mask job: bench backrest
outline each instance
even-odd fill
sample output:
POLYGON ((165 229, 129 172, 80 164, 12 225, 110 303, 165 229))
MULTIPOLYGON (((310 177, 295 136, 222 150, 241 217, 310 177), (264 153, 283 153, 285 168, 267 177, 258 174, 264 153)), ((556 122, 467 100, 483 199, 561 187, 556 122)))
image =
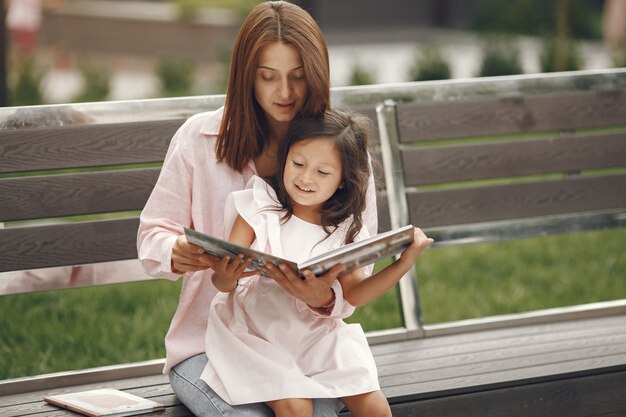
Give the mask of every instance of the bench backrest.
MULTIPOLYGON (((624 129, 612 130, 612 126, 626 123, 626 69, 463 80, 337 88, 332 91, 333 106, 361 111, 377 120, 380 138, 376 134, 370 146, 381 182, 379 190, 379 222, 381 230, 410 223, 421 226, 442 245, 522 237, 589 228, 623 226, 626 193, 624 172, 625 150, 624 129), (604 171, 618 166, 617 172, 604 171)), ((8 222, 6 229, 0 229, 0 272, 136 258, 137 217, 153 187, 171 137, 189 115, 222 106, 223 96, 0 109, 0 222, 8 222), (93 217, 104 213, 107 219, 93 217)), ((400 285, 406 328, 420 328, 415 278, 404 279, 400 285)))
MULTIPOLYGON (((137 258, 136 239, 138 215, 148 198, 156 181, 171 138, 187 117, 196 112, 217 108, 223 103, 223 97, 213 97, 206 100, 195 100, 184 111, 165 116, 163 120, 154 120, 154 111, 146 121, 100 121, 89 118, 88 113, 69 106, 48 106, 18 109, 4 120, 0 136, 0 222, 11 222, 18 227, 0 228, 0 272, 131 259, 137 258), (102 219, 104 213, 110 218, 102 219), (29 227, 20 227, 22 222, 29 227)), ((363 111, 375 120, 375 106, 363 111)))
POLYGON ((0 222, 31 221, 30 226, 0 230, 1 271, 26 269, 109 261, 136 257, 135 241, 138 222, 136 215, 117 215, 110 219, 92 220, 86 215, 140 211, 151 192, 160 170, 158 162, 162 161, 171 137, 184 119, 173 119, 160 121, 94 124, 23 128, 3 131, 0 143, 0 174, 15 174, 28 170, 28 175, 0 179, 0 222), (40 219, 44 220, 39 224, 31 222, 40 219), (76 221, 64 221, 75 216, 76 221))
MULTIPOLYGON (((388 100, 377 107, 382 159, 385 176, 387 204, 379 205, 389 209, 389 227, 395 228, 407 224, 419 225, 436 241, 435 247, 513 239, 576 231, 626 226, 626 88, 620 84, 580 91, 535 91, 521 96, 508 89, 483 97, 462 98, 451 95, 448 101, 437 102, 413 100, 398 101, 388 100)), ((419 336, 424 333, 415 269, 412 269, 399 283, 401 305, 406 330, 419 336)))
POLYGON ((404 214, 393 220, 396 225, 412 223, 434 231, 441 245, 447 244, 522 237, 590 228, 610 227, 623 219, 626 206, 626 90, 614 88, 606 90, 541 94, 541 92, 519 97, 496 97, 435 103, 407 103, 385 102, 378 110, 384 152, 396 168, 387 182, 387 188, 392 204, 398 206, 391 212, 404 214), (538 231, 539 223, 544 230, 538 231))

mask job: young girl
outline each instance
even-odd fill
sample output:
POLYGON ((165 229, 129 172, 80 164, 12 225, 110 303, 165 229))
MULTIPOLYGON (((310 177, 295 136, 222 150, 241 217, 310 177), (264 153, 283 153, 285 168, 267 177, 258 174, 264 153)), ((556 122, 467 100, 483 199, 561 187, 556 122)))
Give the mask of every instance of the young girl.
MULTIPOLYGON (((213 284, 220 291, 211 304, 205 349, 209 360, 201 376, 218 395, 231 404, 265 402, 279 416, 310 416, 313 412, 311 398, 340 398, 355 416, 391 416, 389 406, 379 387, 376 367, 362 328, 357 324, 347 324, 332 312, 336 297, 343 296, 353 306, 364 305, 390 289, 414 264, 419 256, 433 241, 416 227, 413 242, 392 265, 367 278, 362 270, 343 274, 336 280, 325 281, 332 290, 327 304, 316 313, 300 300, 293 297, 273 280, 245 270, 250 264, 250 259, 224 257, 219 265, 214 266, 213 284)), ((232 193, 229 203, 234 204, 236 216, 229 237, 230 241, 299 262, 349 243, 369 237, 362 218, 370 169, 367 150, 367 125, 364 117, 333 111, 319 117, 300 120, 292 124, 278 153, 279 171, 269 184, 259 177, 252 178, 248 189, 232 193)), ((263 271, 279 280, 280 269, 268 263, 263 271)), ((319 280, 309 271, 304 271, 304 281, 319 280)))

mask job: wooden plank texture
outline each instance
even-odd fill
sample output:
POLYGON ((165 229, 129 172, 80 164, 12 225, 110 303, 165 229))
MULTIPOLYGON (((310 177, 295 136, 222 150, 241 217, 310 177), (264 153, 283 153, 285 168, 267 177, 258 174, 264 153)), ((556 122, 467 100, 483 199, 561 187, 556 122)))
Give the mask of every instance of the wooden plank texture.
MULTIPOLYGON (((380 371, 381 385, 391 404, 394 416, 501 416, 514 417, 539 416, 562 417, 621 416, 626 412, 626 335, 622 330, 626 324, 626 315, 617 315, 590 319, 548 323, 386 343, 371 347, 380 371), (564 369, 563 363, 572 365, 570 372, 553 372, 564 369), (591 363, 595 368, 584 368, 591 363), (392 378, 397 374, 405 378, 392 378)), ((11 417, 36 415, 42 417, 70 416, 69 412, 45 404, 42 400, 43 394, 60 393, 107 386, 116 388, 159 401, 167 406, 166 412, 157 416, 191 416, 186 408, 179 404, 165 375, 153 375, 4 396, 0 401, 0 415, 11 417)), ((351 415, 346 410, 341 416, 351 415)))
POLYGON ((407 186, 414 186, 452 182, 563 172, 616 167, 626 167, 626 132, 615 133, 551 138, 547 139, 518 141, 411 149, 404 151, 402 155, 405 182, 407 186))
POLYGON ((600 320, 595 318, 528 325, 469 332, 445 336, 427 337, 423 339, 402 341, 394 343, 372 345, 371 348, 379 364, 394 363, 396 355, 406 352, 417 352, 418 356, 414 359, 431 359, 445 355, 453 356, 478 350, 493 350, 506 345, 513 346, 518 345, 523 348, 527 346, 542 345, 548 341, 566 342, 570 339, 575 339, 577 343, 584 343, 583 340, 590 336, 601 336, 613 333, 619 333, 626 324, 626 318, 620 315, 604 317, 600 320))
POLYGON ((482 222, 538 216, 626 207, 626 174, 617 174, 599 176, 566 178, 561 180, 537 181, 519 183, 414 192, 408 194, 410 217, 412 223, 425 227, 482 222))
POLYGON ((159 161, 163 159, 172 136, 184 120, 176 120, 65 126, 21 129, 13 130, 0 130, 0 173, 53 169, 141 163, 159 161))
POLYGON ((385 192, 378 192, 377 195, 377 206, 378 224, 378 228, 379 232, 383 232, 391 230, 391 226, 387 196, 385 192))
POLYGON ((416 402, 399 402, 392 405, 394 417, 411 417, 415 416, 426 417, 476 417, 493 416, 522 417, 530 416, 539 417, 580 417, 621 416, 626 415, 626 370, 602 374, 570 378, 562 380, 530 384, 500 389, 479 391, 472 394, 434 397, 416 402))
POLYGON ((33 219, 134 210, 142 210, 152 190, 160 172, 160 168, 125 170, 27 177, 8 179, 0 179, 0 221, 4 221, 33 219))
POLYGON ((136 241, 138 219, 129 219, 107 220, 81 223, 7 229, 0 229, 0 272, 6 271, 100 262, 137 258, 136 241))
POLYGON ((626 111, 626 92, 618 90, 539 95, 530 95, 522 97, 497 97, 488 99, 469 101, 453 101, 422 103, 397 104, 398 124, 401 142, 406 142, 526 132, 573 130, 573 129, 599 127, 624 124, 626 111))

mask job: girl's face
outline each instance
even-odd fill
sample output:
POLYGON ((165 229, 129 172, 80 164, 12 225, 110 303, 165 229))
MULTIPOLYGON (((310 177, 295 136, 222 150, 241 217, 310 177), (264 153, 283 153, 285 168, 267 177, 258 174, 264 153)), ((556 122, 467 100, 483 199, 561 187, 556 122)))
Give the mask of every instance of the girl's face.
POLYGON ((335 144, 334 138, 318 137, 300 141, 292 145, 288 153, 283 176, 284 186, 291 200, 294 215, 310 222, 317 223, 321 220, 320 210, 324 203, 341 187, 342 171, 342 166, 340 154, 335 144))
POLYGON ((287 123, 293 120, 303 106, 307 93, 307 86, 301 56, 295 47, 278 42, 275 42, 264 47, 261 51, 254 83, 254 93, 257 101, 266 114, 269 123, 287 123))

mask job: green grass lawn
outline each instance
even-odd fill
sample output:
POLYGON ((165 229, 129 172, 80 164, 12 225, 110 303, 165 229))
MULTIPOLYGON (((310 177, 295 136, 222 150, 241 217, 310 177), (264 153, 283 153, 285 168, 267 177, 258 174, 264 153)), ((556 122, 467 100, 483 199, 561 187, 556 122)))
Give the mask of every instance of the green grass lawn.
MULTIPOLYGON (((577 304, 626 298, 626 229, 615 230, 432 250, 426 252, 418 264, 419 290, 425 324, 577 304)), ((164 356, 163 339, 178 300, 180 282, 154 280, 149 281, 76 289, 5 296, 0 296, 0 379, 160 358, 164 356)), ((366 331, 402 326, 396 290, 391 291, 369 305, 359 309, 348 321, 361 322, 366 331)))

